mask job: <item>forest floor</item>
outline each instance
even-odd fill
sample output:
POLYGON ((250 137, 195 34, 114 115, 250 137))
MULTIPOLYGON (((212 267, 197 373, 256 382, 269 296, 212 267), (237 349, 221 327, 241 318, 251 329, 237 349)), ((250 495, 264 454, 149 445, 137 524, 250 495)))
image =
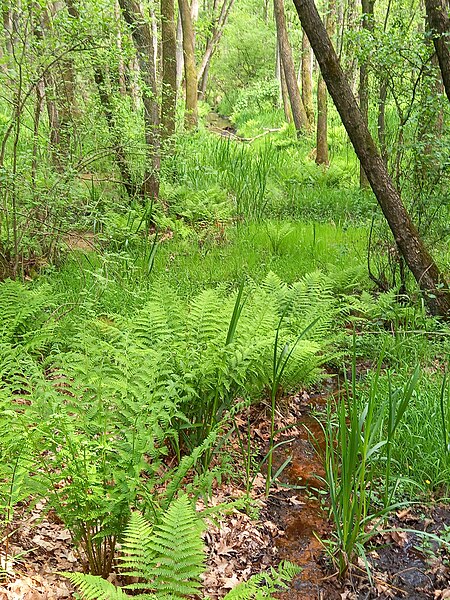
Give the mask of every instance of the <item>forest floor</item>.
MULTIPOLYGON (((284 560, 288 560, 301 566, 302 571, 291 583, 288 590, 278 594, 279 600, 348 600, 379 599, 443 600, 450 597, 450 553, 439 548, 437 542, 420 536, 415 530, 450 538, 450 507, 442 504, 408 507, 397 511, 382 532, 374 538, 367 554, 372 580, 368 578, 365 565, 361 559, 347 579, 339 580, 323 544, 331 534, 322 479, 324 475, 320 449, 323 445, 323 434, 319 419, 328 396, 338 393, 331 377, 319 392, 303 392, 283 400, 283 407, 277 418, 277 427, 289 427, 288 434, 276 440, 284 443, 278 447, 274 460, 275 471, 287 462, 269 496, 265 498, 265 474, 259 472, 253 480, 251 496, 258 518, 236 509, 210 522, 204 537, 207 555, 207 568, 204 578, 204 591, 212 599, 219 599, 241 581, 284 560)), ((4 565, 7 575, 0 584, 0 600, 57 600, 75 598, 73 588, 60 572, 83 570, 83 562, 74 549, 70 534, 52 511, 45 511, 45 501, 39 501, 35 506, 18 508, 9 541, 8 554, 16 559, 4 565)), ((269 422, 263 405, 257 409, 252 407, 250 417, 252 438, 263 457, 268 444, 269 422)), ((243 495, 243 490, 229 481, 217 487, 209 501, 209 506, 216 506, 243 495)), ((109 579, 118 584, 124 583, 114 572, 109 579)), ((247 421, 241 420, 242 433, 246 434, 247 421)), ((230 439, 230 444, 237 449, 237 440, 230 439)))

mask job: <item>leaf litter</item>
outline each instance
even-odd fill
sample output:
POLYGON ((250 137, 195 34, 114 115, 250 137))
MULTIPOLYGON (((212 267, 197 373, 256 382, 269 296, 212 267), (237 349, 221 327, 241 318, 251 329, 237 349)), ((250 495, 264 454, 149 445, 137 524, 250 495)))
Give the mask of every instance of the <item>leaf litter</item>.
MULTIPOLYGON (((367 580, 364 563, 356 568, 351 579, 341 582, 334 577, 330 563, 325 559, 320 537, 325 537, 331 532, 326 513, 320 502, 320 480, 324 473, 316 452, 320 427, 311 415, 311 409, 319 409, 323 401, 321 395, 311 396, 304 392, 289 399, 277 419, 279 428, 290 426, 289 435, 290 443, 280 446, 275 457, 275 470, 289 454, 292 458, 268 498, 264 497, 265 477, 262 473, 256 475, 251 493, 252 504, 259 517, 234 508, 210 519, 204 538, 207 555, 207 566, 204 576, 204 592, 213 600, 218 600, 241 581, 286 559, 301 565, 303 569, 288 591, 277 595, 284 600, 352 600, 378 598, 382 599, 439 600, 450 599, 450 554, 436 542, 425 543, 423 538, 403 530, 420 529, 436 534, 450 530, 450 507, 436 506, 428 510, 408 507, 397 512, 388 526, 392 530, 375 538, 376 546, 367 554, 372 570, 373 585, 367 580)), ((54 600, 74 598, 72 585, 58 573, 65 571, 82 571, 85 565, 73 546, 70 533, 52 511, 47 511, 44 500, 31 507, 17 507, 8 545, 8 558, 0 548, 0 565, 4 574, 0 582, 0 600, 54 600)), ((266 413, 253 407, 250 417, 254 442, 259 445, 260 457, 266 452, 269 433, 266 413)), ((241 483, 227 481, 214 488, 208 506, 218 506, 244 495, 241 483)), ((237 442, 231 438, 229 442, 236 452, 237 442)), ((244 429, 248 423, 241 418, 239 425, 244 429)), ((205 507, 200 500, 198 510, 205 507)), ((118 575, 112 574, 111 579, 116 580, 118 575)))

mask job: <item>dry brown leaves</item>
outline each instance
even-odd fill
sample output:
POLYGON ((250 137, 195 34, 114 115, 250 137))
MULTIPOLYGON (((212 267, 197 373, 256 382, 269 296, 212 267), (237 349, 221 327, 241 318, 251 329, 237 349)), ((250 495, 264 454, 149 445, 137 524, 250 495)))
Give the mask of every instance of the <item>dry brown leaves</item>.
MULTIPOLYGON (((231 589, 254 574, 277 563, 277 550, 273 541, 275 536, 282 533, 272 521, 259 521, 252 518, 243 512, 234 509, 231 513, 219 516, 220 518, 209 521, 207 531, 204 537, 207 550, 207 569, 204 576, 205 593, 213 599, 221 598, 231 589)), ((243 492, 229 485, 216 491, 209 503, 210 506, 216 506, 237 497, 243 492)), ((264 479, 262 475, 257 476, 253 490, 253 495, 260 508, 265 504, 262 495, 264 489, 264 479)))
MULTIPOLYGON (((0 584, 0 600, 55 600, 72 598, 72 587, 67 580, 57 574, 62 571, 73 571, 81 569, 79 563, 72 546, 70 533, 58 522, 52 518, 52 513, 45 515, 44 503, 40 501, 32 511, 28 513, 24 511, 16 517, 21 520, 11 537, 6 560, 7 576, 0 584)), ((5 567, 4 547, 1 560, 5 567)))

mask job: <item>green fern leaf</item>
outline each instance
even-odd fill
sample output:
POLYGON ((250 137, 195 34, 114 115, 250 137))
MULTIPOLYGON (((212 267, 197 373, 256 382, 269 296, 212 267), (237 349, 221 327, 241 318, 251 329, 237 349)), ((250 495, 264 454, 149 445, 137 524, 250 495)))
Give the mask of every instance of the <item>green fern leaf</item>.
POLYGON ((122 589, 115 586, 113 584, 98 576, 87 575, 80 573, 63 573, 79 590, 84 600, 122 600, 129 597, 122 589))

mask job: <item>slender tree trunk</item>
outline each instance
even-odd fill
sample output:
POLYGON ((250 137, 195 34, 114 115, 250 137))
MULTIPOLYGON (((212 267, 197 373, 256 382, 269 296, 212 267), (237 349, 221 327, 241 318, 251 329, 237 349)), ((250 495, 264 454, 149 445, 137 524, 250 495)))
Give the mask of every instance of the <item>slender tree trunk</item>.
POLYGON ((296 75, 292 52, 288 36, 284 9, 283 0, 274 0, 274 13, 278 37, 282 68, 283 68, 291 106, 293 118, 297 134, 308 129, 308 121, 301 97, 296 75))
POLYGON ((159 198, 160 145, 159 118, 159 109, 155 69, 154 68, 154 49, 152 32, 149 25, 144 19, 136 0, 119 0, 119 4, 125 19, 130 28, 133 41, 136 51, 141 77, 143 82, 142 97, 144 112, 145 137, 148 156, 144 178, 141 189, 142 197, 159 198))
POLYGON ((359 107, 340 65, 331 41, 317 11, 313 0, 294 0, 301 23, 307 34, 316 57, 319 63, 324 79, 359 159, 363 166, 375 195, 392 232, 400 252, 424 293, 425 300, 432 313, 446 318, 450 317, 450 297, 448 285, 430 254, 425 247, 402 202, 399 194, 390 177, 361 114, 359 107))
POLYGON ((281 92, 285 117, 285 118, 288 123, 292 123, 293 119, 292 112, 289 100, 289 95, 287 86, 286 81, 285 73, 283 65, 280 60, 280 78, 281 92))
MULTIPOLYGON (((369 74, 367 61, 364 61, 360 66, 359 99, 360 109, 366 125, 368 127, 369 103, 369 74)), ((362 0, 362 28, 370 32, 373 32, 374 22, 374 0, 362 0)), ((360 186, 363 190, 369 187, 369 183, 361 163, 360 164, 360 186)))
POLYGON ((213 55, 216 50, 224 31, 228 18, 229 14, 234 3, 234 0, 223 0, 220 12, 217 19, 213 16, 213 20, 214 22, 211 34, 208 40, 204 54, 197 73, 198 81, 202 79, 204 71, 209 64, 213 55))
MULTIPOLYGON (((158 26, 153 4, 149 2, 149 8, 151 20, 152 43, 153 49, 153 61, 155 76, 155 80, 160 81, 161 69, 162 66, 160 62, 159 50, 158 39, 158 26)), ((144 12, 141 0, 139 0, 139 5, 141 14, 145 13, 144 12)))
MULTIPOLYGON (((58 172, 62 172, 64 168, 64 160, 67 148, 62 143, 58 94, 58 90, 53 70, 47 70, 42 78, 42 90, 44 94, 48 120, 49 132, 50 153, 53 166, 58 172)), ((33 29, 37 39, 42 40, 52 27, 51 22, 51 15, 46 8, 41 10, 41 14, 37 17, 35 25, 33 29)))
POLYGON ((12 8, 8 8, 7 2, 3 2, 2 14, 3 20, 3 25, 5 36, 5 42, 7 54, 12 57, 13 51, 13 43, 14 37, 12 8))
POLYGON ((280 96, 283 108, 285 118, 286 122, 291 123, 292 121, 292 113, 289 100, 289 96, 287 88, 285 75, 281 60, 278 37, 277 35, 276 51, 275 74, 275 79, 279 82, 280 90, 280 96))
POLYGON ((197 104, 198 100, 197 79, 194 44, 194 31, 190 9, 188 0, 178 0, 182 26, 183 36, 184 72, 185 76, 186 97, 185 108, 185 125, 188 130, 196 129, 198 123, 198 111, 197 104))
POLYGON ((177 47, 176 50, 176 57, 177 79, 177 92, 180 88, 182 83, 184 70, 183 42, 183 38, 182 25, 180 13, 178 13, 177 23, 176 40, 177 47))
POLYGON ((199 96, 198 95, 199 100, 205 100, 206 94, 207 85, 209 72, 210 62, 208 62, 204 70, 200 83, 199 96))
POLYGON ((446 94, 450 102, 450 20, 448 14, 448 10, 443 0, 425 0, 426 10, 429 26, 433 33, 433 41, 438 59, 446 94))
POLYGON ((137 194, 137 189, 127 163, 124 149, 122 145, 115 125, 113 107, 112 102, 107 90, 104 74, 101 68, 98 64, 94 64, 94 78, 98 91, 100 100, 105 116, 107 124, 112 140, 116 162, 120 172, 122 182, 129 197, 132 198, 137 194))
POLYGON ((312 56, 311 47, 307 36, 303 31, 302 42, 301 73, 302 95, 302 99, 305 109, 308 121, 311 128, 314 126, 314 114, 312 90, 312 56))
POLYGON ((317 90, 317 117, 316 140, 316 164, 328 166, 329 162, 327 129, 327 90, 325 82, 321 74, 319 74, 317 90))
MULTIPOLYGON (((318 115, 317 119, 316 142, 316 164, 326 166, 329 164, 327 124, 328 118, 328 102, 326 84, 321 73, 318 78, 317 97, 317 111, 318 115)), ((328 0, 328 9, 326 19, 326 30, 329 37, 332 38, 334 31, 335 7, 335 0, 328 0)))
POLYGON ((161 137, 163 142, 169 139, 175 132, 175 118, 177 87, 176 37, 175 10, 174 0, 161 0, 161 26, 162 48, 162 88, 161 111, 161 137))
POLYGON ((344 60, 344 71, 352 92, 356 87, 357 77, 357 59, 352 44, 345 40, 345 31, 354 31, 358 29, 359 17, 357 2, 356 0, 347 0, 346 9, 346 14, 343 14, 341 37, 341 41, 340 56, 342 53, 344 60))
POLYGON ((116 23, 117 29, 116 38, 116 42, 118 53, 118 78, 120 94, 125 97, 127 93, 126 76, 126 69, 125 64, 123 58, 122 45, 122 34, 120 26, 120 7, 118 3, 118 0, 114 0, 114 12, 116 23))

